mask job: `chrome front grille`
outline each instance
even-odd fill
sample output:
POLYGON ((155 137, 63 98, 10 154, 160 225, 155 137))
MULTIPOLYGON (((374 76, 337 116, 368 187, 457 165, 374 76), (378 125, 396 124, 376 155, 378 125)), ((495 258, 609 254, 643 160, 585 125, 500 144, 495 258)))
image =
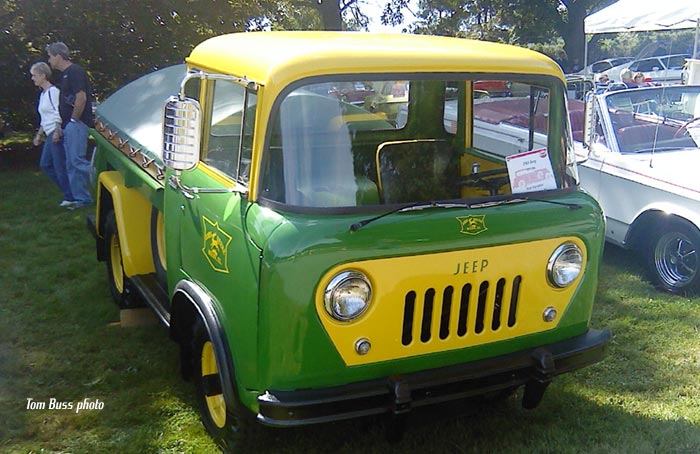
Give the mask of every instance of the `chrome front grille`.
POLYGON ((409 290, 404 299, 401 344, 408 347, 416 340, 425 343, 437 336, 441 341, 456 335, 461 338, 474 334, 482 334, 485 330, 498 331, 504 323, 509 329, 517 324, 516 316, 522 278, 519 274, 509 284, 503 276, 494 283, 486 280, 478 284, 467 283, 461 286, 448 285, 442 289, 429 288, 424 291, 409 290), (505 297, 507 284, 510 286, 510 298, 505 297), (457 317, 456 329, 452 318, 457 317), (437 325, 433 321, 435 317, 439 318, 437 325), (414 333, 418 333, 418 340, 414 338, 414 333), (436 326, 438 332, 433 332, 436 326), (493 284, 493 290, 489 291, 493 284))

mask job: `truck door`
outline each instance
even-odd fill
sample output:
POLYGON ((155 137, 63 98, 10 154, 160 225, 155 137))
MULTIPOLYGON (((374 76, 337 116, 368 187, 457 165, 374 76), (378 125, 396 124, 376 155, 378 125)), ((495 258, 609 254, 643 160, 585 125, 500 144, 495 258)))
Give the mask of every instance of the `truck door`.
POLYGON ((238 289, 251 286, 245 284, 257 271, 257 257, 248 257, 248 248, 243 227, 246 210, 248 205, 246 197, 256 99, 255 93, 241 84, 231 80, 212 78, 203 80, 199 98, 202 111, 201 157, 196 169, 182 172, 180 176, 181 186, 169 184, 166 191, 166 207, 169 226, 178 231, 166 235, 167 241, 169 276, 171 269, 175 272, 169 280, 170 288, 183 278, 196 282, 217 299, 221 305, 230 304, 238 289))

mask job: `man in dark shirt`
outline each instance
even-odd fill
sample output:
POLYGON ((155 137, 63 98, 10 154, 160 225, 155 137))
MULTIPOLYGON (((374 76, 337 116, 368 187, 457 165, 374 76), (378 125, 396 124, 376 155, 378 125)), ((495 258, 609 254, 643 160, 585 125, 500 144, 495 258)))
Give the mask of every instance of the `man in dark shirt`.
POLYGON ((62 72, 59 107, 62 123, 61 133, 63 137, 66 154, 66 167, 71 190, 76 203, 70 205, 67 209, 74 209, 92 204, 92 199, 88 188, 89 182, 90 163, 86 158, 88 128, 93 125, 94 120, 92 112, 92 91, 88 76, 84 69, 78 65, 71 62, 68 48, 62 41, 47 45, 48 60, 51 67, 62 72))

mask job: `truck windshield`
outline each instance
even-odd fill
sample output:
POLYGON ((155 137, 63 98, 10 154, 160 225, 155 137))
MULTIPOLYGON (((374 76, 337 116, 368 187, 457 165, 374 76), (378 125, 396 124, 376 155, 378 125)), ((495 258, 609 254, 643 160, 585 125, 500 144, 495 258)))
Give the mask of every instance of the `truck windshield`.
POLYGON ((282 99, 273 115, 261 169, 261 196, 264 200, 296 207, 333 208, 502 197, 518 193, 557 190, 576 182, 575 170, 571 171, 569 128, 563 82, 545 78, 532 82, 499 78, 485 78, 483 74, 472 79, 456 80, 347 80, 308 84, 292 90, 282 99))

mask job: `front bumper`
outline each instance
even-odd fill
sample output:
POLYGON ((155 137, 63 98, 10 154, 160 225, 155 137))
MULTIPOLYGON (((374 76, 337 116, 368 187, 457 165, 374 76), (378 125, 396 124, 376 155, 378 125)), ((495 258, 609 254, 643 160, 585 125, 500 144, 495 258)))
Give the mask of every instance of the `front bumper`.
POLYGON ((603 358, 606 346, 611 337, 611 330, 591 330, 583 335, 560 342, 493 358, 472 362, 328 388, 291 391, 281 391, 269 390, 258 398, 259 408, 258 421, 270 426, 288 427, 334 421, 384 413, 402 414, 413 408, 475 396, 525 385, 526 389, 523 404, 532 407, 528 402, 536 404, 547 385, 555 376, 576 370, 599 361, 603 358))

